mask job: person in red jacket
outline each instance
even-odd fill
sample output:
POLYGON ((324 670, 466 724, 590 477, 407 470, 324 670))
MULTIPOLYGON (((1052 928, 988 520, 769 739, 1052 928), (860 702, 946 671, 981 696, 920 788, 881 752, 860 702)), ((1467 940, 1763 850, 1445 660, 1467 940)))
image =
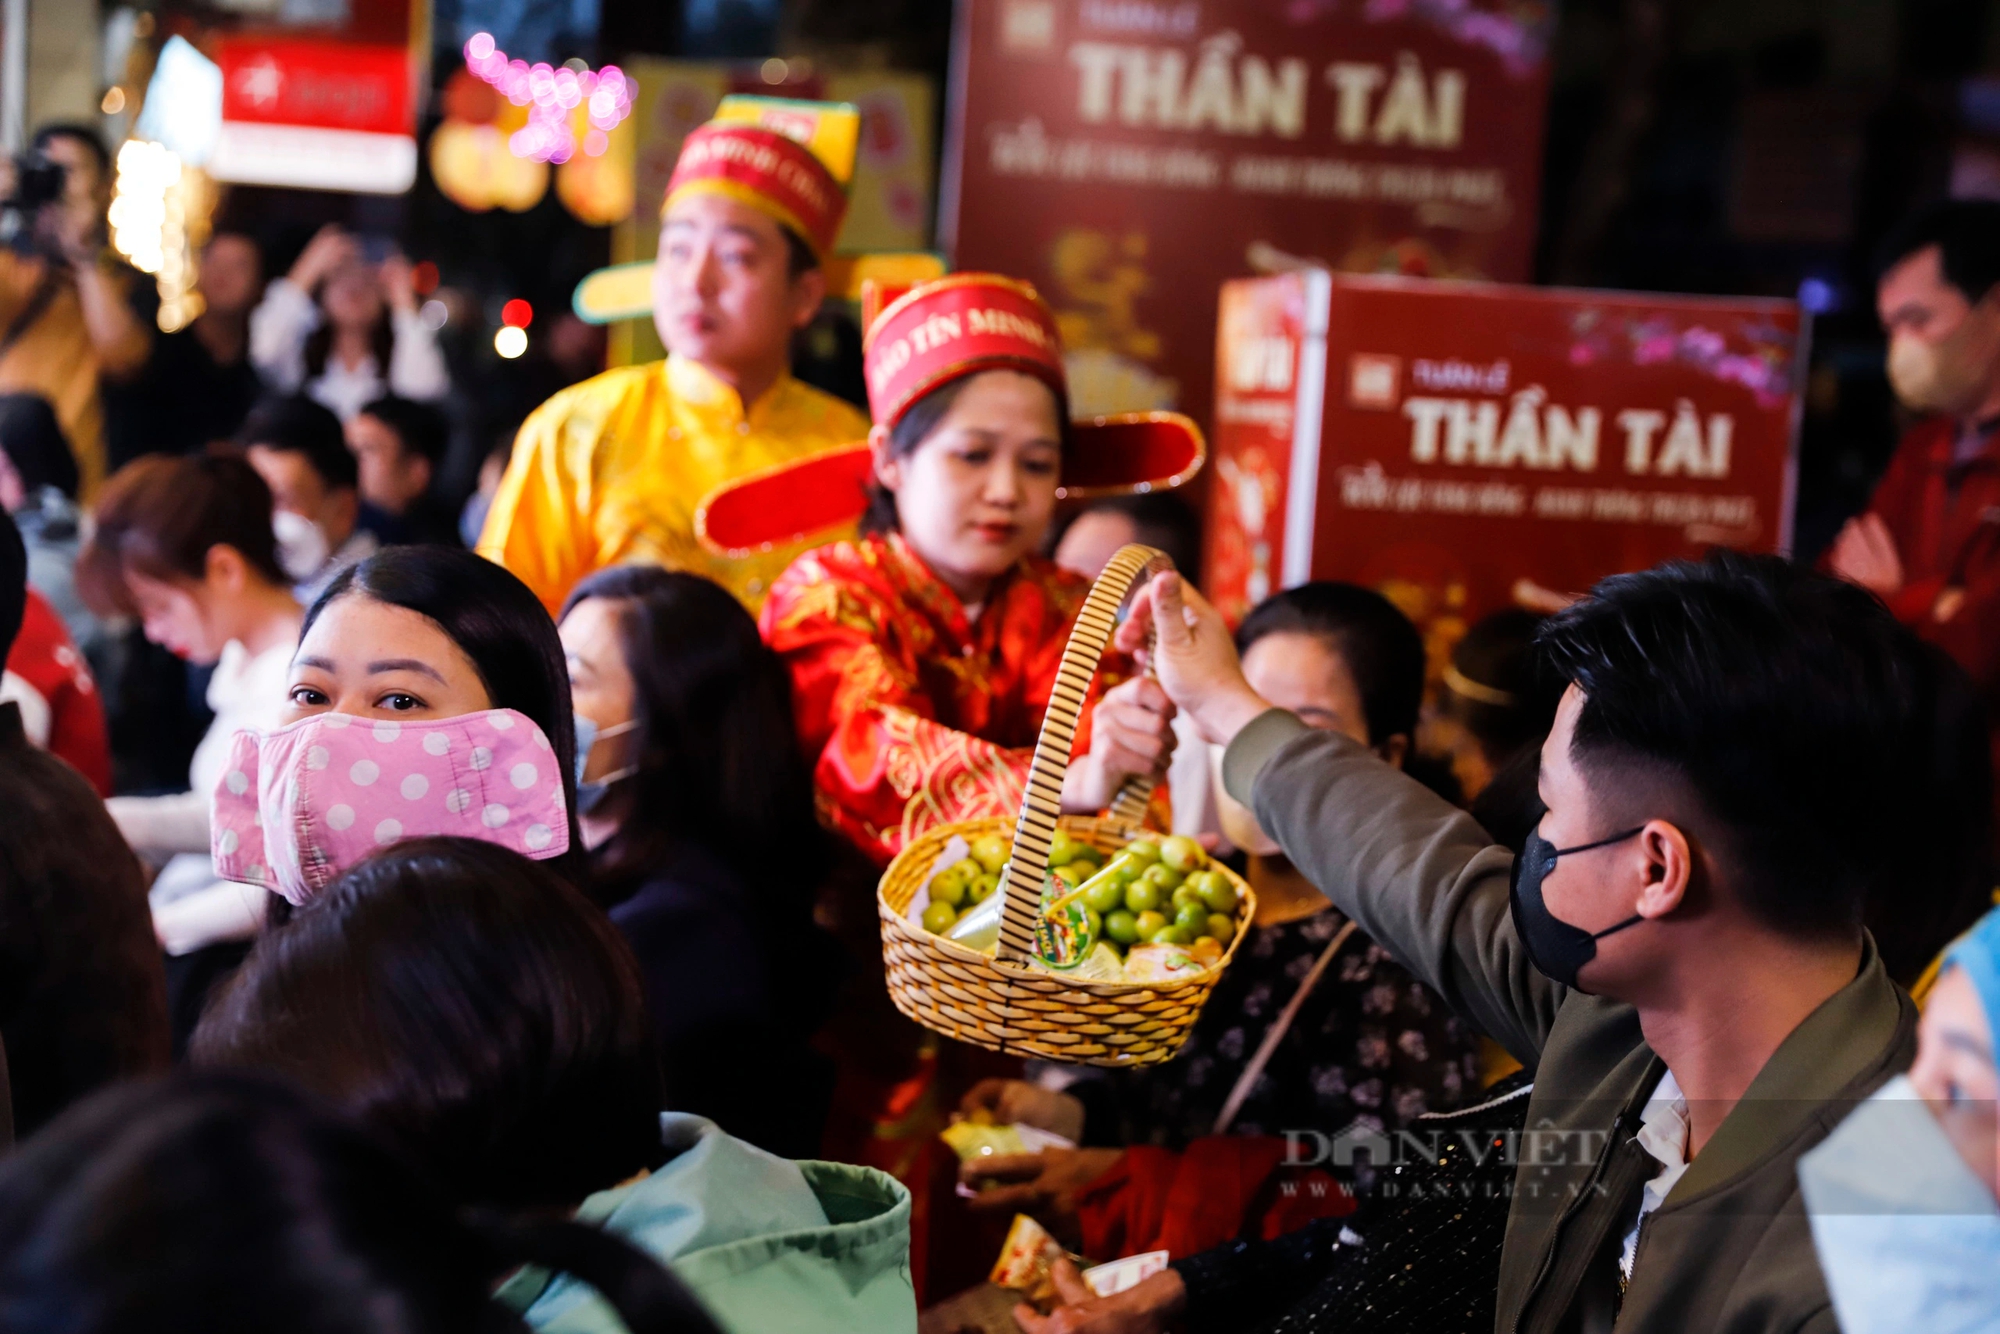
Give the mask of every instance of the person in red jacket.
POLYGON ((1904 435, 1866 510, 1842 529, 1827 559, 1831 571, 1878 594, 1905 624, 1949 654, 1968 672, 1994 719, 2000 719, 2000 202, 1960 200, 1937 205, 1910 220, 1887 240, 1878 288, 1878 311, 1890 338, 1887 374, 1901 403, 1924 416, 1904 435))
POLYGON ((59 616, 33 588, 27 590, 22 628, 5 660, 4 684, 0 684, 0 699, 14 702, 20 707, 24 731, 31 741, 74 766, 103 797, 112 794, 112 771, 105 710, 87 662, 71 640, 59 616))

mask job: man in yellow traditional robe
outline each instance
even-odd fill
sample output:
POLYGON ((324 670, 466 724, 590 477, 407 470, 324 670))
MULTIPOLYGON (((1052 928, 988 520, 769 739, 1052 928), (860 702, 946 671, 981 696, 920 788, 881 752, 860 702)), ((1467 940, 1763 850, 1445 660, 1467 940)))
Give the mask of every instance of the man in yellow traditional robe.
POLYGON ((709 576, 754 610, 803 543, 734 558, 716 555, 695 540, 694 513, 701 500, 722 484, 865 438, 870 422, 858 409, 790 376, 789 341, 816 313, 827 289, 821 267, 846 211, 843 179, 852 157, 831 167, 804 141, 823 142, 820 123, 852 109, 773 103, 769 116, 713 120, 690 135, 666 194, 653 285, 654 322, 670 354, 663 362, 615 369, 557 393, 525 421, 478 545, 479 552, 517 574, 554 613, 578 580, 610 564, 652 562, 709 576))

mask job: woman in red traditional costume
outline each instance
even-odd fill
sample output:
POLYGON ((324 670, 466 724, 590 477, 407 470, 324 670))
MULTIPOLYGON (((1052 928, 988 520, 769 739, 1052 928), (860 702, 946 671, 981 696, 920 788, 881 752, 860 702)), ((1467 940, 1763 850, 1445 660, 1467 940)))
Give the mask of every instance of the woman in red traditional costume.
MULTIPOLYGON (((752 553, 861 519, 863 536, 810 550, 777 580, 762 611, 761 630, 791 670, 799 732, 812 762, 820 815, 879 867, 925 829, 970 818, 1016 815, 1063 649, 1089 584, 1038 555, 1058 501, 1180 485, 1201 467, 1204 446, 1191 421, 1168 413, 1070 423, 1055 319, 1029 286, 998 276, 960 273, 910 290, 869 323, 864 362, 874 426, 867 442, 724 487, 696 515, 701 540, 725 554, 752 553)), ((914 1190, 911 1265, 921 1292, 937 1296, 978 1280, 992 1241, 948 1240, 967 1226, 938 1133, 948 1108, 980 1077, 1019 1074, 1019 1062, 922 1036, 892 1008, 880 983, 858 974, 823 1039, 841 1067, 825 1154, 883 1167, 914 1190)), ((1150 680, 1110 685, 1130 667, 1112 659, 1094 687, 1105 692, 1079 728, 1064 803, 1076 811, 1103 809, 1128 775, 1163 771, 1171 748, 1170 705, 1150 680)), ((821 915, 856 955, 879 950, 873 898, 825 894, 821 915)))
MULTIPOLYGON (((1038 555, 1058 500, 1179 486, 1200 468, 1205 450, 1192 421, 1168 412, 1071 423, 1054 316, 1029 286, 1000 276, 967 273, 916 286, 884 309, 867 330, 865 369, 874 424, 867 443, 734 485, 708 499, 700 519, 706 541, 725 550, 752 550, 863 515, 861 538, 819 547, 796 560, 773 586, 760 627, 791 670, 800 736, 812 757, 821 815, 878 864, 885 864, 913 837, 940 824, 1016 813, 1062 651, 1089 584, 1038 555)), ((1107 806, 1127 777, 1162 771, 1172 748, 1171 707, 1155 683, 1133 678, 1109 687, 1080 728, 1063 795, 1066 810, 1092 813, 1107 806)), ((1097 688, 1125 674, 1128 664, 1112 659, 1097 688)))

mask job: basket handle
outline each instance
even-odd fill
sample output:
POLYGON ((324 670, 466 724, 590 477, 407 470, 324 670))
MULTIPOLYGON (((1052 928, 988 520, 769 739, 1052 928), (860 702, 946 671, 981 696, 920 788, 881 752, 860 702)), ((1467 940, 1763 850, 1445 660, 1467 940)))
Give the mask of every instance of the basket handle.
MULTIPOLYGON (((1041 896, 1053 836, 1060 816, 1064 781, 1071 758, 1075 730, 1092 679, 1115 631, 1117 613, 1132 590, 1156 573, 1174 569, 1165 553, 1134 543, 1119 549, 1098 577, 1077 616, 1063 654, 1035 749, 1015 832, 1012 854, 998 891, 1004 898, 996 958, 1019 962, 1033 952, 1035 921, 1041 911, 1041 896)), ((1136 823, 1144 812, 1157 781, 1153 775, 1129 777, 1110 807, 1114 817, 1136 823)))

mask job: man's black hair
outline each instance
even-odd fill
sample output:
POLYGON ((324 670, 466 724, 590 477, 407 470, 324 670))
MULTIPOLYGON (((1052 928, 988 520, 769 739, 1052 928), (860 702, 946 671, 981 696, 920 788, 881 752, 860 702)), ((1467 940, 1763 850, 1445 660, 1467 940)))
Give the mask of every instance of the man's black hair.
POLYGON ((361 414, 375 418, 395 433, 405 453, 426 459, 435 470, 442 461, 448 441, 449 426, 442 412, 432 405, 393 395, 388 395, 370 402, 361 409, 361 414))
POLYGON ((69 138, 84 144, 96 159, 101 173, 108 183, 113 164, 112 155, 101 134, 87 123, 72 121, 58 121, 44 124, 34 134, 31 146, 36 151, 44 150, 49 142, 56 138, 69 138))
POLYGON ((358 486, 358 462, 347 446, 340 419, 326 407, 302 394, 269 398, 259 403, 251 412, 237 436, 243 447, 260 446, 282 452, 302 453, 329 490, 355 490, 358 486))
POLYGON ((1773 929, 1798 938, 1826 938, 1859 929, 1865 895, 1891 865, 1933 766, 1923 718, 1931 706, 1910 633, 1868 592, 1770 557, 1718 551, 1701 562, 1672 562, 1648 571, 1613 576, 1545 624, 1538 641, 1556 675, 1584 694, 1571 751, 1616 828, 1652 814, 1633 798, 1662 777, 1683 783, 1720 834, 1712 851, 1731 871, 1729 888, 1752 914, 1773 929))
POLYGON ((1903 221, 1883 241, 1878 251, 1876 269, 1878 278, 1899 263, 1931 246, 1939 247, 1942 276, 1971 303, 1978 303, 2000 280, 2000 200, 1951 199, 1930 205, 1903 221))

